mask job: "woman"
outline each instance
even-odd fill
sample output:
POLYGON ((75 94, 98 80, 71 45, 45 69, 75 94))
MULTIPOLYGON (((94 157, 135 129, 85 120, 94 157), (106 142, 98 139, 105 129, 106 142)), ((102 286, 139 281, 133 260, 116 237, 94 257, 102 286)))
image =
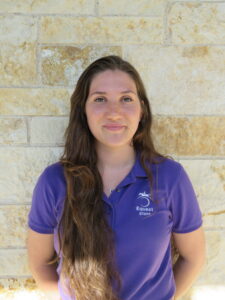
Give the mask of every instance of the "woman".
POLYGON ((39 177, 33 193, 32 205, 29 218, 28 254, 31 271, 39 287, 45 292, 49 299, 61 299, 124 300, 161 300, 178 299, 191 285, 202 267, 204 260, 204 240, 201 213, 190 181, 182 166, 177 162, 163 156, 155 150, 151 136, 152 117, 144 86, 137 72, 131 64, 116 56, 107 56, 97 60, 87 67, 81 75, 71 98, 71 108, 69 124, 65 134, 66 141, 63 155, 58 162, 47 167, 39 177), (171 237, 173 237, 179 253, 179 257, 173 268, 171 258, 171 237), (57 252, 58 263, 53 258, 57 252))

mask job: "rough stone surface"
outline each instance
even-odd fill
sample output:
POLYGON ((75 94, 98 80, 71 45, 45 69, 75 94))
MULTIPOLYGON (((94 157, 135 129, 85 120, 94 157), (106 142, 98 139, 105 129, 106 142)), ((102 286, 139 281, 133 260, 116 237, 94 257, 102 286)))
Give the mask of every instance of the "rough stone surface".
POLYGON ((37 80, 36 65, 36 50, 37 28, 37 21, 35 17, 27 16, 0 16, 0 41, 1 45, 0 58, 0 85, 20 85, 35 84, 37 80))
POLYGON ((0 133, 1 131, 0 140, 0 144, 25 144, 27 141, 27 129, 26 124, 24 119, 20 118, 15 118, 17 119, 12 118, 8 119, 4 118, 6 119, 0 119, 0 133))
POLYGON ((24 289, 20 289, 8 290, 0 291, 0 300, 14 300, 21 299, 26 300, 24 299, 41 300, 48 300, 40 290, 29 290, 26 288, 24 289))
POLYGON ((203 43, 212 44, 224 44, 225 36, 225 3, 199 3, 197 2, 193 3, 174 3, 170 9, 168 17, 168 21, 170 38, 171 42, 178 44, 199 44, 203 43))
POLYGON ((121 55, 121 47, 110 47, 88 46, 77 48, 79 47, 67 46, 47 46, 42 48, 41 57, 42 55, 42 80, 43 84, 48 85, 69 86, 73 86, 78 79, 84 69, 93 61, 100 57, 112 54, 117 55, 121 55))
POLYGON ((0 244, 2 248, 13 247, 13 248, 18 247, 24 247, 26 246, 27 224, 27 218, 30 206, 24 206, 20 205, 18 206, 14 205, 10 205, 6 206, 2 205, 0 211, 0 229, 1 227, 0 236, 0 244))
POLYGON ((83 14, 90 14, 94 13, 95 0, 57 0, 57 6, 54 0, 34 0, 36 1, 30 0, 21 1, 13 0, 2 0, 1 3, 0 12, 13 13, 39 13, 52 14, 57 13, 64 14, 66 13, 78 15, 83 14))
POLYGON ((153 126, 153 134, 156 146, 163 153, 172 153, 178 155, 184 155, 193 156, 200 155, 225 156, 225 118, 221 116, 214 117, 183 117, 159 116, 154 119, 153 126))
POLYGON ((136 67, 144 81, 152 107, 153 113, 158 114, 182 114, 210 114, 221 114, 225 109, 224 93, 225 89, 225 70, 223 62, 225 61, 225 54, 224 47, 194 46, 170 46, 164 47, 155 45, 153 46, 126 46, 124 52, 124 56, 136 67))
POLYGON ((0 202, 5 204, 10 203, 26 203, 31 202, 32 193, 33 189, 38 177, 43 170, 48 165, 57 161, 62 153, 63 149, 59 147, 49 148, 50 147, 42 148, 38 147, 32 148, 33 147, 25 148, 21 147, 19 148, 7 148, 7 152, 5 148, 0 148, 0 170, 1 168, 0 177, 0 202))
POLYGON ((205 227, 225 227, 225 204, 224 200, 225 190, 225 160, 181 160, 180 162, 184 167, 188 174, 190 178, 196 193, 203 215, 203 221, 205 227))
POLYGON ((49 118, 45 117, 36 117, 32 119, 30 124, 31 144, 40 143, 50 144, 57 145, 64 145, 64 138, 63 136, 66 128, 68 124, 68 118, 61 117, 56 118, 52 117, 49 118), (48 130, 45 129, 47 128, 48 130))
POLYGON ((79 17, 75 18, 69 17, 41 17, 41 23, 40 38, 42 43, 102 43, 100 44, 109 43, 127 44, 132 43, 137 44, 141 43, 152 44, 158 44, 162 42, 162 33, 163 21, 161 17, 143 18, 145 17, 134 17, 130 18, 116 17, 87 18, 79 17))
POLYGON ((163 15, 165 7, 167 0, 141 0, 143 1, 136 0, 132 1, 132 6, 130 1, 128 0, 119 1, 111 0, 106 1, 104 0, 100 0, 98 1, 99 5, 99 14, 102 15, 135 15, 148 16, 163 15))
POLYGON ((13 277, 9 278, 0 278, 0 289, 1 293, 3 290, 10 290, 12 291, 16 289, 20 289, 25 288, 29 290, 33 290, 36 288, 36 284, 33 278, 32 277, 22 278, 16 277, 13 277))
POLYGON ((6 88, 2 88, 0 91, 0 111, 1 115, 55 115, 65 115, 69 114, 70 98, 73 90, 65 89, 50 89, 46 88, 26 89, 21 88, 14 89, 6 88))
POLYGON ((19 277, 20 276, 30 276, 30 272, 28 266, 27 257, 27 253, 26 249, 0 249, 0 277, 7 276, 19 277))

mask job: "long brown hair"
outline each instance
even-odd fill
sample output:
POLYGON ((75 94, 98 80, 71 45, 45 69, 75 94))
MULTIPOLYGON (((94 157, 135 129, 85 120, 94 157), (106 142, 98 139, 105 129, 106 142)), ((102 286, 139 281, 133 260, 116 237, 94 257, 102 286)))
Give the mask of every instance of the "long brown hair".
POLYGON ((69 123, 65 133, 65 143, 64 152, 60 159, 64 169, 67 187, 67 192, 62 217, 59 226, 59 233, 60 249, 63 258, 62 269, 61 273, 69 284, 69 288, 71 295, 75 295, 77 300, 119 300, 118 294, 121 287, 121 280, 115 263, 114 238, 113 232, 106 220, 103 201, 102 202, 103 186, 102 179, 97 167, 97 154, 94 145, 94 138, 88 127, 85 111, 85 105, 89 92, 91 82, 96 74, 108 70, 120 70, 127 73, 135 82, 139 99, 143 101, 141 103, 143 115, 133 139, 133 146, 136 153, 140 153, 140 161, 148 176, 152 185, 153 177, 146 163, 148 161, 152 163, 157 163, 158 159, 164 157, 155 150, 151 135, 152 115, 149 103, 143 83, 136 69, 128 62, 117 56, 112 55, 100 58, 89 65, 82 73, 76 85, 76 87, 71 97, 71 108, 70 112, 69 123))

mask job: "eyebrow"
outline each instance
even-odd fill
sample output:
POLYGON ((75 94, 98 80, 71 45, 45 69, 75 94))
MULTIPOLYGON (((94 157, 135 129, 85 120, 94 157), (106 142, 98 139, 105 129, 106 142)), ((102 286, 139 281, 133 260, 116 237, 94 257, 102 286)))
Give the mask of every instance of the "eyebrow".
MULTIPOLYGON (((92 93, 89 95, 91 96, 95 94, 108 94, 106 92, 102 91, 96 91, 92 93)), ((136 95, 136 93, 131 90, 124 90, 126 91, 122 91, 121 94, 123 94, 132 93, 136 95)))

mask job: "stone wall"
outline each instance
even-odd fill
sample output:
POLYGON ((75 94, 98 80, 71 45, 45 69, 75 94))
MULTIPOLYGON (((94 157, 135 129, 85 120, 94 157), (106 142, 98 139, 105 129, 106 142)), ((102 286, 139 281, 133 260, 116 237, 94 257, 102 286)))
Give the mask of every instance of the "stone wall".
POLYGON ((225 1, 117 0, 21 0, 2 0, 0 4, 0 115, 0 187, 0 299, 44 299, 43 295, 37 291, 27 266, 25 245, 27 226, 27 215, 30 205, 33 187, 40 173, 47 165, 56 161, 63 150, 63 133, 68 121, 69 105, 69 98, 77 79, 85 67, 96 58, 109 54, 117 54, 134 64, 142 76, 147 89, 154 116, 154 138, 159 150, 172 156, 184 165, 194 185, 203 214, 207 241, 207 262, 202 273, 193 287, 182 300, 217 299, 225 299, 225 242, 224 238, 225 224, 225 104, 225 1))

